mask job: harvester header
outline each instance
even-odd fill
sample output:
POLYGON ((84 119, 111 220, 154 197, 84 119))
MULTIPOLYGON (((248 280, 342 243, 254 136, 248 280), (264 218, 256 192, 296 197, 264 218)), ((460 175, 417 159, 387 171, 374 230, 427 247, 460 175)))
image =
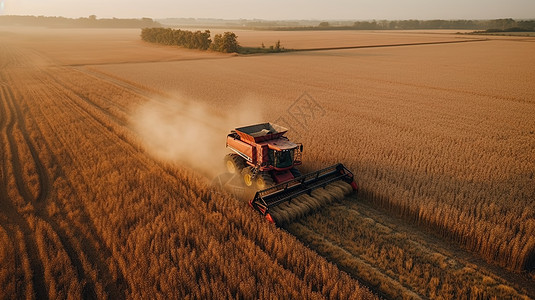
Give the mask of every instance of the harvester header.
POLYGON ((319 209, 334 200, 339 199, 358 189, 351 172, 340 163, 302 176, 296 167, 302 164, 301 159, 303 148, 302 144, 291 142, 285 135, 287 128, 270 123, 261 123, 237 128, 227 135, 227 148, 233 151, 224 158, 228 172, 241 174, 245 185, 257 189, 255 196, 248 204, 263 215, 271 222, 279 224, 285 224, 314 210, 319 209))

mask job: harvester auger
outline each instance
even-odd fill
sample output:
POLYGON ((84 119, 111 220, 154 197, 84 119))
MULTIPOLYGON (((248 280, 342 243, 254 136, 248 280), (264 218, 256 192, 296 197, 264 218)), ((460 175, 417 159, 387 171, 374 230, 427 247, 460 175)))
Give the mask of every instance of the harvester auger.
POLYGON ((283 135, 288 131, 283 127, 268 122, 249 126, 237 128, 227 136, 227 147, 234 152, 225 156, 225 163, 228 171, 233 174, 240 173, 246 186, 258 189, 253 199, 248 202, 250 206, 265 216, 268 221, 281 225, 288 223, 328 204, 336 199, 340 199, 358 189, 351 172, 340 163, 302 176, 295 166, 301 165, 301 160, 303 149, 302 144, 294 143, 283 135))

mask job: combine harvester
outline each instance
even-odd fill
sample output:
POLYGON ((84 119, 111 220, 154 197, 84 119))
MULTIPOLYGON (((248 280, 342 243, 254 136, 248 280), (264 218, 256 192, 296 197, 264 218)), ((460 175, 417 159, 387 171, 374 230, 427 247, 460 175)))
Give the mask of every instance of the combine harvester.
POLYGON ((233 174, 241 174, 245 185, 258 189, 253 199, 248 202, 250 206, 261 213, 269 222, 283 225, 314 211, 357 190, 357 186, 353 178, 353 174, 340 163, 302 176, 295 166, 301 165, 301 160, 303 149, 302 144, 293 143, 284 135, 288 130, 283 127, 269 123, 263 123, 234 129, 227 137, 226 146, 234 152, 225 156, 225 163, 228 171, 233 174))

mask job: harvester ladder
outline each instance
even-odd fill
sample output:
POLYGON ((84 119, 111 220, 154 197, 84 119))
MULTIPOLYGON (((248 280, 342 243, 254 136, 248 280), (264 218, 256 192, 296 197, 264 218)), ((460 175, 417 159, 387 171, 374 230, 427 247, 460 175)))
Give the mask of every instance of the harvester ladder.
POLYGON ((258 165, 256 168, 255 166, 252 170, 252 172, 251 179, 253 180, 255 179, 257 174, 259 170, 259 169, 258 165))

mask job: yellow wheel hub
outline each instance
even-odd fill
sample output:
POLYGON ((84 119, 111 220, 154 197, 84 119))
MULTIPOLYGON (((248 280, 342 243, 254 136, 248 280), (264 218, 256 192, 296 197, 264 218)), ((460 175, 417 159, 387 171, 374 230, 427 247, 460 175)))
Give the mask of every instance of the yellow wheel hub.
POLYGON ((244 178, 244 182, 246 185, 247 186, 251 186, 252 184, 252 178, 251 174, 246 174, 242 177, 244 178))
POLYGON ((228 172, 234 174, 236 172, 236 168, 233 162, 229 160, 229 161, 226 162, 226 164, 228 172))
POLYGON ((265 179, 260 176, 259 176, 256 181, 257 187, 260 189, 264 189, 266 185, 265 181, 263 180, 265 179))

